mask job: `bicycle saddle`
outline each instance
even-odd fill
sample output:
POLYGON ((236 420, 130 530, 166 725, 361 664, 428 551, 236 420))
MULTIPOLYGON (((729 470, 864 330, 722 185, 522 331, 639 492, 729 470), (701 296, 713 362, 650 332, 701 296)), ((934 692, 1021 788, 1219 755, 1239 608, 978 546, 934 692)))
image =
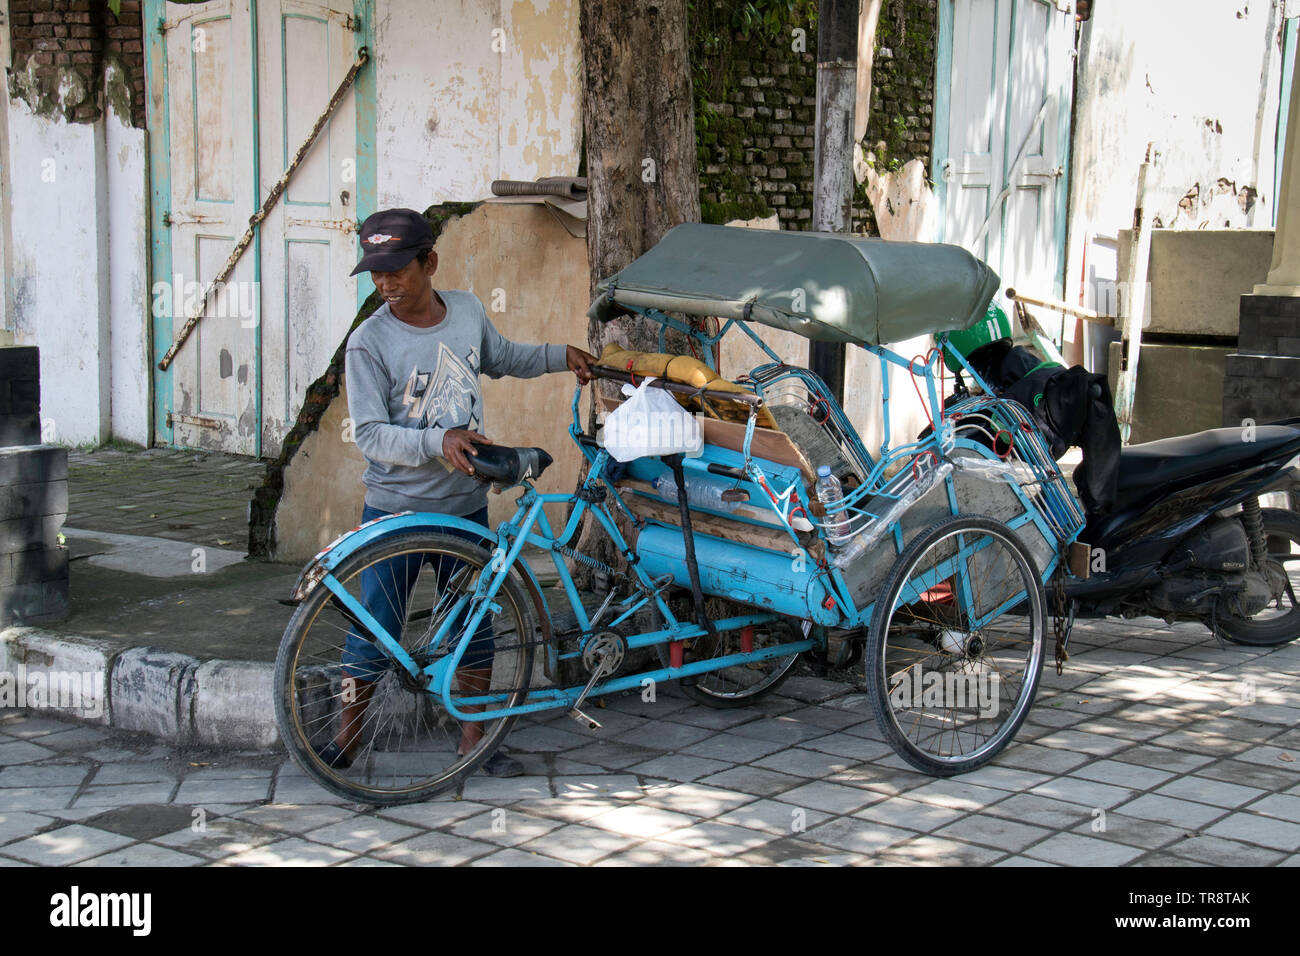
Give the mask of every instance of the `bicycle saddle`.
POLYGON ((507 486, 517 484, 524 480, 538 478, 553 461, 552 457, 541 448, 518 448, 506 446, 478 444, 474 446, 474 454, 469 456, 477 478, 485 482, 491 482, 507 486))

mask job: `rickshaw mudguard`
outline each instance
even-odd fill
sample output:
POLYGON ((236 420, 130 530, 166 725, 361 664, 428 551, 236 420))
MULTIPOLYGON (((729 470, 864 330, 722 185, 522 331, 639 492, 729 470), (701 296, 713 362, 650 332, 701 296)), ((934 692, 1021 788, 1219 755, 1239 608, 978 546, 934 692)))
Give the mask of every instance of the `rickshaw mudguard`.
MULTIPOLYGON (((338 537, 312 559, 299 575, 292 593, 293 603, 301 602, 320 582, 324 575, 335 568, 346 558, 364 546, 393 535, 414 531, 437 531, 451 528, 478 535, 484 547, 491 551, 504 545, 497 533, 486 526, 462 517, 435 513, 420 513, 407 511, 383 516, 364 523, 338 537)), ((518 559, 511 568, 520 573, 539 618, 538 622, 549 636, 550 620, 549 609, 536 576, 526 561, 518 559)))

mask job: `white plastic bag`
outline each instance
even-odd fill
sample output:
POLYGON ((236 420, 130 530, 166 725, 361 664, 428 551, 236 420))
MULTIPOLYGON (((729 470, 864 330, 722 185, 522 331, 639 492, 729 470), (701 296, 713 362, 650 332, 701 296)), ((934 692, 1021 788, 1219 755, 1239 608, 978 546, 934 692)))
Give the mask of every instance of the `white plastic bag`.
POLYGON ((628 398, 608 415, 597 439, 618 462, 628 462, 641 457, 682 453, 690 457, 701 455, 703 443, 702 429, 695 417, 683 408, 668 391, 649 385, 655 379, 647 378, 638 388, 626 383, 621 390, 628 398))

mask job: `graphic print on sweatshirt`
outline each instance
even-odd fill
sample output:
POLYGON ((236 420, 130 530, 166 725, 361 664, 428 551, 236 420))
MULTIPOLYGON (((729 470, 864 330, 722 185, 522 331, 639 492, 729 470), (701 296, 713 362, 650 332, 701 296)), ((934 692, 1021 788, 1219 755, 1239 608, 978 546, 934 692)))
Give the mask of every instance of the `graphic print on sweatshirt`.
POLYGON ((405 385, 402 401, 407 408, 407 417, 418 420, 418 427, 465 428, 476 431, 480 424, 478 409, 480 400, 477 374, 479 366, 477 349, 471 347, 465 360, 457 357, 445 343, 440 343, 435 367, 432 372, 422 372, 414 365, 405 385))

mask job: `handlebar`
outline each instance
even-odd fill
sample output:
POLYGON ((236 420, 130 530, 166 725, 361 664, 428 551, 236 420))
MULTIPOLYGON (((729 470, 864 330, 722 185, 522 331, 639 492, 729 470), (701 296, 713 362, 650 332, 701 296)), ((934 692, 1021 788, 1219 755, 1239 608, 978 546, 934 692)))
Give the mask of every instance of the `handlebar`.
MULTIPOLYGON (((655 387, 676 393, 691 396, 700 396, 716 401, 730 401, 750 406, 753 410, 761 407, 763 403, 761 397, 753 394, 722 391, 696 387, 682 383, 670 381, 661 377, 656 377, 650 384, 655 387)), ((594 377, 626 384, 640 385, 648 376, 635 376, 629 371, 594 365, 590 367, 594 377)))

